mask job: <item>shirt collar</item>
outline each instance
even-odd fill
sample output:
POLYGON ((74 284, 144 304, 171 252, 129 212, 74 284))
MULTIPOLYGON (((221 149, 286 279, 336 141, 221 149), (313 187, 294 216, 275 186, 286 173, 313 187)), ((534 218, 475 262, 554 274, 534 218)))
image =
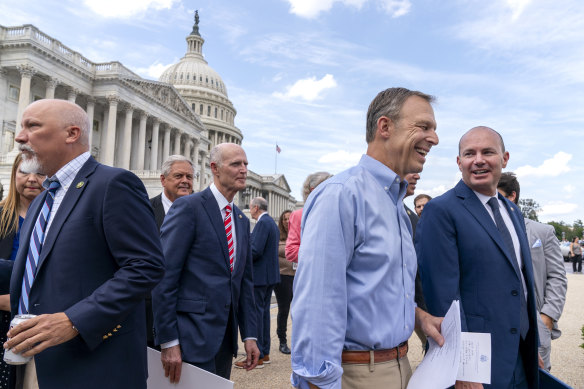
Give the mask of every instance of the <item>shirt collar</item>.
POLYGON ((268 212, 262 212, 258 217, 257 222, 259 222, 259 221, 263 216, 268 214, 268 212))
POLYGON ((211 190, 219 206, 219 209, 222 210, 228 205, 231 205, 232 211, 233 209, 233 202, 229 202, 221 193, 216 186, 215 186, 213 182, 210 186, 210 190, 211 190))
POLYGON ((89 150, 81 154, 66 164, 57 171, 53 177, 47 177, 43 183, 43 187, 48 189, 50 182, 56 179, 59 181, 61 187, 65 192, 69 188, 75 177, 80 170, 82 166, 86 163, 90 156, 89 150))
POLYGON ((396 205, 398 201, 402 201, 406 193, 407 182, 401 180, 401 178, 387 166, 375 159, 365 154, 364 154, 358 164, 361 166, 371 174, 379 184, 390 196, 396 205))
POLYGON ((494 197, 495 198, 498 200, 499 200, 497 195, 496 194, 492 196, 488 196, 473 190, 473 191, 478 198, 484 206, 485 206, 489 205, 487 204, 490 199, 494 197))
POLYGON ((161 200, 165 213, 166 214, 172 205, 173 202, 165 195, 164 190, 163 190, 161 194, 161 200))

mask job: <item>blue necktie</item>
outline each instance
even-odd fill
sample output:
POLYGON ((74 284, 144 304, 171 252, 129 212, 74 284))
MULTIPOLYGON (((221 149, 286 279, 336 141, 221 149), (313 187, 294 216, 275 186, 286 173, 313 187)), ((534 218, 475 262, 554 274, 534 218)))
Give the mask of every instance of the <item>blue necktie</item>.
POLYGON ((513 266, 518 272, 521 278, 520 287, 520 334, 524 340, 529 329, 529 322, 527 309, 527 305, 523 288, 524 283, 523 278, 523 274, 519 268, 515 251, 511 235, 502 217, 500 212, 498 199, 494 197, 489 199, 488 203, 492 210, 497 227, 510 253, 513 260, 513 266))
POLYGON ((36 221, 30 240, 22 286, 21 295, 19 301, 19 314, 27 314, 29 311, 29 296, 30 290, 35 278, 38 262, 45 237, 45 233, 51 210, 54 200, 56 191, 60 186, 59 181, 51 181, 40 213, 36 221))

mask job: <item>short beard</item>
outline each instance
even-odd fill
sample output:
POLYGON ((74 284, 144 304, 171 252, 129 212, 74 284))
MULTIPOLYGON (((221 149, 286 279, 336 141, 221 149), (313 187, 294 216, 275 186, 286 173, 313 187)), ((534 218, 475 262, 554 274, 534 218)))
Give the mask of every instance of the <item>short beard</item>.
POLYGON ((20 145, 19 150, 21 153, 22 161, 20 166, 20 170, 24 172, 42 174, 46 174, 43 172, 43 168, 39 160, 37 155, 31 147, 26 145, 20 145))

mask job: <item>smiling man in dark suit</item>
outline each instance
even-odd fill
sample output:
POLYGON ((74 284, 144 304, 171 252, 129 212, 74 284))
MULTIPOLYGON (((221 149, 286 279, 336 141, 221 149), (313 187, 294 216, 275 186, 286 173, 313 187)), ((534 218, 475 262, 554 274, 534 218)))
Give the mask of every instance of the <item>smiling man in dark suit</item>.
POLYGON ((187 157, 180 155, 170 155, 162 165, 160 179, 163 190, 160 194, 150 199, 150 202, 154 211, 155 219, 159 230, 165 218, 165 216, 175 200, 180 197, 194 193, 193 192, 194 169, 192 161, 187 157))
MULTIPOLYGON (((272 294, 275 285, 280 282, 280 277, 278 256, 279 238, 279 229, 275 222, 267 212, 268 204, 263 197, 256 197, 251 201, 250 210, 251 215, 257 222, 251 235, 251 242, 253 263, 254 285, 254 294, 258 318, 258 345, 260 352, 259 366, 270 362, 269 356, 270 348, 270 307, 272 294)), ((245 368, 245 361, 235 363, 236 368, 245 368)))
POLYGON ((259 352, 256 343, 257 338, 256 315, 253 286, 249 221, 233 202, 235 194, 245 188, 248 164, 246 154, 240 146, 230 143, 223 143, 211 149, 210 162, 214 182, 204 191, 177 199, 167 215, 161 229, 161 239, 166 262, 166 274, 159 286, 152 292, 156 341, 162 348, 161 361, 166 374, 172 383, 180 380, 182 361, 186 362, 228 379, 231 372, 232 359, 237 353, 237 330, 239 326, 246 353, 246 369, 251 370, 258 364, 259 352))
POLYGON ((24 388, 37 385, 43 388, 146 388, 147 373, 144 316, 144 298, 162 277, 164 270, 161 248, 153 215, 144 186, 136 176, 128 171, 98 164, 89 154, 89 120, 82 108, 65 100, 40 100, 30 105, 23 113, 22 129, 16 138, 25 159, 38 163, 38 171, 48 176, 44 184, 47 190, 32 202, 21 231, 20 249, 15 261, 10 290, 12 314, 27 313, 39 315, 11 329, 5 347, 17 352, 28 350, 22 355, 34 355, 34 359, 26 365, 24 388))
MULTIPOLYGON (((497 192, 497 184, 509 157, 500 134, 490 128, 480 126, 470 130, 460 138, 457 161, 463 179, 451 190, 427 203, 417 226, 415 242, 424 294, 429 312, 433 315, 444 316, 454 299, 460 301, 462 331, 490 333, 492 354, 490 384, 483 387, 500 389, 538 388, 537 325, 532 262, 522 214, 518 207, 497 192)), ((456 388, 483 388, 482 384, 457 381, 456 388)))

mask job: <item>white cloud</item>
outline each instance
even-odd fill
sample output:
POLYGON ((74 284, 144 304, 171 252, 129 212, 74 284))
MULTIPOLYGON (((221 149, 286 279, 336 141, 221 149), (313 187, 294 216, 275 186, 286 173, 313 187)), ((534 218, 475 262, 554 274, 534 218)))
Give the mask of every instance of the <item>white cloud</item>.
POLYGON ((578 208, 578 204, 559 201, 557 202, 551 202, 543 206, 541 211, 540 215, 549 219, 550 217, 562 215, 568 215, 574 212, 578 208))
POLYGON ((289 98, 299 97, 307 101, 313 101, 321 97, 320 95, 324 90, 336 87, 337 83, 332 74, 326 74, 322 79, 318 80, 314 77, 299 80, 291 86, 289 86, 284 94, 277 92, 273 93, 274 97, 289 98))
MULTIPOLYGON (((290 12, 298 16, 310 19, 317 17, 322 12, 329 11, 335 3, 341 3, 346 6, 351 6, 360 10, 366 2, 371 0, 288 0, 291 6, 290 8, 290 12)), ((411 7, 411 0, 376 0, 379 4, 380 8, 390 15, 395 18, 402 16, 408 13, 411 7)))
POLYGON ((126 0, 122 1, 116 0, 84 0, 83 3, 95 13, 106 18, 118 18, 122 19, 132 17, 142 13, 150 9, 157 11, 164 9, 169 9, 178 0, 126 0))
POLYGON ((564 193, 569 195, 575 192, 576 189, 574 185, 570 184, 563 186, 563 191, 564 193))
POLYGON ((381 8, 392 17, 395 18, 406 15, 410 10, 412 5, 410 0, 381 0, 380 3, 381 8))
POLYGON ((337 151, 325 154, 318 159, 318 162, 326 165, 331 166, 335 169, 330 169, 338 171, 355 165, 359 162, 361 157, 362 153, 356 152, 350 152, 343 150, 337 150, 337 151))
POLYGON ((507 0, 507 5, 512 11, 512 20, 517 20, 521 15, 526 7, 531 1, 532 0, 507 0))
POLYGON ((171 66, 172 64, 178 61, 173 61, 175 62, 166 65, 158 62, 153 63, 149 67, 145 68, 138 68, 134 69, 136 73, 144 77, 153 79, 157 80, 167 68, 171 66))
POLYGON ((537 177, 554 177, 567 172, 570 171, 569 163, 572 158, 572 155, 564 152, 557 152, 552 158, 544 160, 540 166, 534 167, 530 165, 521 166, 515 170, 518 177, 536 176, 537 177))

